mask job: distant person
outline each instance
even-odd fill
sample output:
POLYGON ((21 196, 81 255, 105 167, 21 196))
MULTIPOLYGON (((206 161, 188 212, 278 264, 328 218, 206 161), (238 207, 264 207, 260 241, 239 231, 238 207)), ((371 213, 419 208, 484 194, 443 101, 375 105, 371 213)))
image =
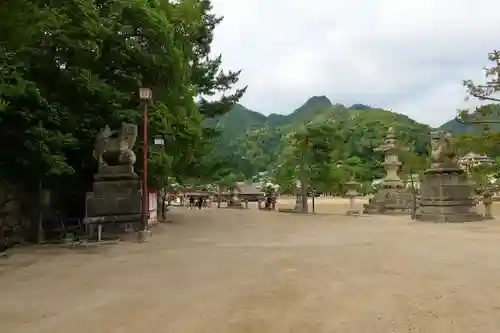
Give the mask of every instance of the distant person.
POLYGON ((197 206, 199 210, 201 210, 203 206, 203 198, 201 197, 200 196, 197 200, 197 206))
POLYGON ((189 196, 189 207, 190 209, 194 208, 195 202, 195 200, 193 196, 189 196))

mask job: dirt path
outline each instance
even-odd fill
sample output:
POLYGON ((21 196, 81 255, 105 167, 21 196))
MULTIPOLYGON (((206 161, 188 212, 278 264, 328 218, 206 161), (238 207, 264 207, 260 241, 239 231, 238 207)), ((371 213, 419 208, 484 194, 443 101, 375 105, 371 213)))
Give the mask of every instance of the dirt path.
POLYGON ((125 243, 91 251, 21 251, 10 259, 0 262, 0 333, 96 333, 100 332, 195 333, 334 333, 437 332, 495 333, 500 331, 500 223, 496 221, 456 225, 440 225, 410 222, 408 218, 345 217, 338 215, 303 216, 245 210, 210 209, 199 212, 175 209, 176 223, 159 227, 148 244, 125 243))

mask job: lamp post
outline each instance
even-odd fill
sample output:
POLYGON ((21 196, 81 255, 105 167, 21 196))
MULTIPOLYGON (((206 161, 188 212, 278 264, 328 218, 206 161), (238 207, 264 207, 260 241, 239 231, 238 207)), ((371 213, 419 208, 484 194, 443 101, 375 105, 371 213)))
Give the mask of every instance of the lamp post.
POLYGON ((156 146, 163 147, 164 145, 164 138, 160 136, 155 136, 154 139, 154 145, 156 146))
POLYGON ((139 232, 139 241, 142 242, 146 241, 146 238, 148 230, 149 208, 148 191, 148 181, 147 183, 148 175, 148 105, 152 99, 152 90, 149 88, 140 87, 139 90, 139 96, 142 101, 144 101, 143 120, 143 168, 142 191, 142 204, 141 225, 141 229, 139 232))

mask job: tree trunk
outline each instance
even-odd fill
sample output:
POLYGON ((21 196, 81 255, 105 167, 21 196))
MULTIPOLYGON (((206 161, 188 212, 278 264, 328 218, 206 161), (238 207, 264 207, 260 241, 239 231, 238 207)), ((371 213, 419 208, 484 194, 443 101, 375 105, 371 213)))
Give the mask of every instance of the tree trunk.
POLYGON ((302 203, 302 212, 304 213, 308 213, 308 205, 307 188, 308 188, 305 171, 305 154, 303 151, 301 155, 300 168, 300 176, 299 176, 301 184, 302 184, 301 193, 302 199, 301 197, 302 203))
POLYGON ((162 217, 163 221, 166 221, 166 218, 167 206, 171 205, 170 204, 170 193, 167 190, 167 188, 164 188, 164 192, 161 209, 162 213, 162 217), (168 205, 166 205, 167 199, 167 195, 169 199, 168 201, 169 203, 168 205))
POLYGON ((163 200, 164 194, 164 190, 160 189, 157 189, 156 193, 157 195, 157 210, 158 220, 163 221, 165 217, 164 214, 164 207, 163 203, 164 199, 163 200))
POLYGON ((218 189, 218 193, 217 208, 221 208, 222 193, 222 189, 219 185, 218 189))
POLYGON ((37 227, 37 243, 40 244, 44 242, 45 240, 44 230, 43 225, 43 216, 44 204, 42 201, 42 194, 43 182, 40 178, 37 196, 37 227))

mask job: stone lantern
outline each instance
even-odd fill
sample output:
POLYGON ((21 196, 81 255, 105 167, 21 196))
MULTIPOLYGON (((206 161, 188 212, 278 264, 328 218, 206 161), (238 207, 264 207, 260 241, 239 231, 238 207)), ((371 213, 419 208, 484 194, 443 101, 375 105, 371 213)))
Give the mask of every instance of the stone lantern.
POLYGON ((484 197, 482 199, 484 207, 484 212, 483 219, 485 220, 489 220, 494 219, 493 215, 492 214, 492 192, 488 189, 487 189, 483 192, 482 196, 484 197))
POLYGON ((346 214, 349 215, 360 215, 360 211, 359 209, 355 207, 355 198, 360 195, 359 194, 359 189, 360 185, 356 180, 352 179, 345 184, 345 185, 347 189, 346 195, 348 196, 349 200, 349 207, 346 214))
POLYGON ((300 180, 296 180, 295 185, 296 196, 296 200, 295 205, 293 209, 294 211, 301 212, 302 210, 302 198, 301 194, 302 184, 300 180))
POLYGON ((243 206, 242 202, 240 201, 239 194, 238 184, 233 184, 235 185, 231 186, 230 195, 230 199, 228 203, 228 207, 237 208, 242 208, 243 206))

